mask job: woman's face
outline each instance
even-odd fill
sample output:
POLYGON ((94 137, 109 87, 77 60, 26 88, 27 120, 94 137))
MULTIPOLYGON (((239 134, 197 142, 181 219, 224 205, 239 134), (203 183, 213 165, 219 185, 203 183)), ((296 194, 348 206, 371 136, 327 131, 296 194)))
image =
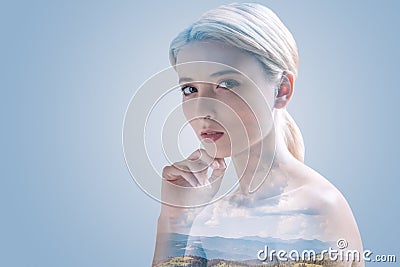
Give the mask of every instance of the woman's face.
POLYGON ((184 46, 177 54, 177 71, 183 96, 183 111, 198 138, 200 139, 208 153, 218 158, 228 157, 239 153, 266 136, 272 130, 273 122, 270 108, 274 103, 274 89, 269 80, 266 72, 259 61, 253 56, 248 53, 237 48, 225 45, 221 42, 213 41, 203 42, 194 42, 184 46), (195 63, 188 62, 202 61, 195 63))

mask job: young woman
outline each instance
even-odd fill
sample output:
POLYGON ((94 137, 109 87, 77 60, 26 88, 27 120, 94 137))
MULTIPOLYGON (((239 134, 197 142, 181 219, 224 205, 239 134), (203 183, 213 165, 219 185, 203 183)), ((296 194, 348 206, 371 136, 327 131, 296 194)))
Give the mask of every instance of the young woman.
POLYGON ((304 164, 304 147, 301 133, 286 109, 293 93, 298 63, 297 47, 292 35, 273 12, 261 4, 228 4, 206 12, 201 18, 182 32, 172 41, 170 49, 170 60, 178 75, 183 97, 182 108, 188 121, 205 148, 196 151, 187 159, 164 168, 162 193, 163 203, 158 222, 157 237, 153 266, 167 266, 182 262, 191 266, 217 266, 220 261, 233 262, 238 266, 254 266, 279 262, 287 266, 306 259, 303 252, 313 250, 316 254, 315 258, 307 257, 312 262, 329 266, 363 266, 362 245, 360 235, 350 207, 339 191, 322 176, 304 164), (220 198, 214 199, 226 176, 226 157, 231 157, 239 187, 220 198))

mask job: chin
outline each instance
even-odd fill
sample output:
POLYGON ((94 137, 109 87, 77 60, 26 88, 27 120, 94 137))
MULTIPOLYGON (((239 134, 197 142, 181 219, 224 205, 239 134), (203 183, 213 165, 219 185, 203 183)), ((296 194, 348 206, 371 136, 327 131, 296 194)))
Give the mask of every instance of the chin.
POLYGON ((233 156, 229 153, 217 153, 216 158, 225 158, 233 156))
POLYGON ((209 148, 205 147, 205 149, 208 155, 214 158, 223 158, 230 157, 232 154, 230 150, 228 151, 221 149, 217 149, 217 151, 216 152, 214 148, 209 148))
POLYGON ((219 151, 218 149, 215 155, 217 155, 214 157, 219 158, 223 158, 230 157, 232 156, 232 152, 229 148, 229 150, 224 150, 220 149, 219 151))

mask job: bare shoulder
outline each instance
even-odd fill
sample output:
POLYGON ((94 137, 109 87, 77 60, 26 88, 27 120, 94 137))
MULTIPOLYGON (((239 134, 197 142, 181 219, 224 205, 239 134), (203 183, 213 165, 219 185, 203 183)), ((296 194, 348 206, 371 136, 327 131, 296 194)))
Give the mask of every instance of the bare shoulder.
POLYGON ((304 165, 300 174, 302 181, 302 190, 308 197, 314 201, 315 206, 321 213, 326 214, 334 213, 338 210, 349 210, 350 208, 345 198, 339 190, 330 182, 324 177, 320 174, 308 166, 304 165))
POLYGON ((302 186, 298 193, 299 197, 308 199, 309 208, 310 206, 320 218, 323 223, 323 228, 327 237, 328 235, 332 241, 342 239, 346 240, 348 248, 355 249, 362 251, 362 243, 357 224, 350 206, 345 198, 339 190, 323 176, 311 168, 301 163, 297 169, 297 178, 295 177, 292 179, 300 179, 302 186))

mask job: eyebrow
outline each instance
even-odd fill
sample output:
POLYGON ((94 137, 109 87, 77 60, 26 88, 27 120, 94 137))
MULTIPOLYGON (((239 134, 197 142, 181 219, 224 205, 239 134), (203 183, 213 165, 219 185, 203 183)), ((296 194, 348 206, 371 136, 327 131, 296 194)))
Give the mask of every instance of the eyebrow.
MULTIPOLYGON (((212 77, 216 77, 228 74, 242 74, 238 71, 234 70, 224 70, 213 73, 209 76, 212 77)), ((188 82, 192 81, 194 80, 188 77, 183 77, 179 79, 179 83, 188 82)))

